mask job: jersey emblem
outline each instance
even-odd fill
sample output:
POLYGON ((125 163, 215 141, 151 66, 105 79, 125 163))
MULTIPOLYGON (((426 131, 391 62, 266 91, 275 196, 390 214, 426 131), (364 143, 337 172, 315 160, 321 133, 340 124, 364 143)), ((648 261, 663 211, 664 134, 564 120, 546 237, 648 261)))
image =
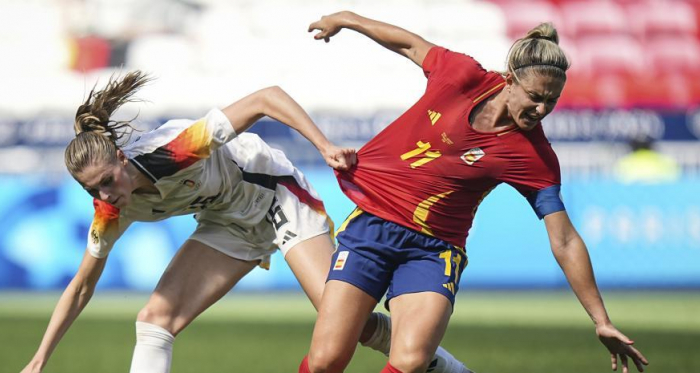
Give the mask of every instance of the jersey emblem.
POLYGON ((333 268, 334 272, 336 270, 343 270, 345 265, 346 264, 349 253, 349 251, 343 251, 339 252, 333 268))
POLYGON ((441 115, 441 113, 435 111, 429 110, 428 109, 428 114, 432 125, 435 125, 438 120, 440 119, 441 115))
POLYGON ((179 183, 190 188, 197 189, 199 188, 201 184, 200 182, 196 182, 190 179, 182 179, 179 183))
POLYGON ((472 148, 463 154, 461 157, 462 160, 469 165, 472 165, 480 159, 485 155, 485 152, 480 148, 472 148))
POLYGON ((447 135, 444 131, 441 135, 442 139, 443 142, 449 145, 453 145, 454 143, 447 135))

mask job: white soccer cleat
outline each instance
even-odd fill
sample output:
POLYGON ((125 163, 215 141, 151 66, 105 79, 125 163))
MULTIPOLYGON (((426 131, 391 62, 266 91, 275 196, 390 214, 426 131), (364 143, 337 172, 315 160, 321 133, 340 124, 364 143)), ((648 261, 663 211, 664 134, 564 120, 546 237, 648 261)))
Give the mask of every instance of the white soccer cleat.
POLYGON ((434 358, 429 365, 426 373, 474 373, 466 367, 463 363, 458 360, 453 356, 446 350, 440 346, 438 346, 434 358))

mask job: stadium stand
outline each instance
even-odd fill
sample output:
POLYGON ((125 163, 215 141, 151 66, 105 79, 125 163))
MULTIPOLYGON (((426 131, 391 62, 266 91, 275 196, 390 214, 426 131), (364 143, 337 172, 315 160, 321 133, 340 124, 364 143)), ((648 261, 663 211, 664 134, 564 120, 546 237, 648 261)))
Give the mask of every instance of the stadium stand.
POLYGON ((502 9, 507 23, 507 36, 512 39, 518 38, 541 22, 551 22, 556 25, 562 24, 561 13, 558 7, 553 3, 546 1, 532 0, 534 1, 508 1, 500 3, 502 9))
MULTIPOLYGON (((90 88, 87 82, 104 82, 111 74, 137 68, 153 73, 160 81, 142 92, 148 99, 157 97, 153 104, 141 108, 141 118, 157 119, 178 114, 190 115, 268 85, 281 85, 311 112, 368 118, 412 104, 424 89, 424 81, 411 62, 387 52, 352 33, 342 33, 330 44, 314 41, 306 31, 308 24, 322 15, 345 8, 413 30, 434 43, 474 56, 488 70, 505 71, 504 61, 512 41, 540 22, 551 20, 560 31, 560 42, 572 62, 566 88, 558 106, 560 111, 573 110, 578 121, 586 110, 651 110, 658 116, 675 110, 685 123, 673 126, 677 140, 700 133, 695 107, 700 104, 700 0, 448 0, 437 3, 426 0, 345 1, 283 0, 258 1, 192 0, 183 1, 91 0, 11 0, 0 2, 0 52, 9 58, 0 59, 0 79, 12 89, 0 91, 0 120, 14 123, 18 120, 33 120, 45 113, 68 117, 90 88)), ((13 130, 4 130, 6 142, 11 145, 13 130)), ((565 112, 555 118, 570 118, 565 112)))
POLYGON ((652 38, 660 36, 682 37, 687 36, 695 36, 698 31, 697 20, 694 9, 689 3, 682 1, 642 1, 640 2, 630 2, 626 4, 627 18, 631 29, 636 35, 640 39, 652 38))
MULTIPOLYGON (((68 2, 61 8, 56 0, 31 0, 4 2, 0 14, 0 48, 5 56, 32 55, 31 59, 5 58, 0 63, 1 70, 23 69, 51 71, 68 76, 71 72, 104 74, 115 68, 141 68, 150 71, 193 71, 203 76, 214 75, 236 79, 241 92, 251 86, 269 82, 291 82, 323 110, 328 103, 328 95, 318 95, 298 83, 332 75, 335 71, 361 67, 368 80, 392 84, 406 84, 409 92, 420 92, 420 86, 398 78, 404 67, 396 71, 396 59, 385 55, 377 48, 355 48, 353 35, 342 35, 344 48, 324 48, 313 43, 305 32, 307 25, 320 14, 319 9, 329 12, 339 9, 335 3, 320 5, 309 0, 229 3, 217 0, 197 0, 182 2, 162 0, 143 4, 132 0, 68 2), (261 21, 276 12, 284 12, 286 16, 278 18, 273 25, 261 21), (255 77, 242 71, 266 70, 265 77, 255 77)), ((575 107, 580 105, 639 107, 650 105, 674 107, 698 103, 696 82, 700 67, 700 0, 495 0, 491 1, 449 0, 438 7, 427 1, 383 1, 355 0, 343 6, 367 15, 399 24, 422 35, 438 44, 473 55, 488 69, 502 71, 504 57, 511 42, 539 22, 551 20, 561 31, 561 42, 573 62, 564 103, 575 107), (651 77, 670 89, 657 89, 652 100, 645 94, 636 94, 638 81, 651 77), (603 86, 590 81, 604 79, 603 86)), ((388 106, 402 106, 404 101, 379 94, 378 102, 370 95, 357 101, 354 93, 364 88, 361 81, 351 79, 340 93, 342 101, 353 101, 353 108, 369 111, 388 106)))
POLYGON ((594 0, 592 1, 576 1, 564 2, 561 4, 562 18, 563 23, 560 27, 562 31, 574 37, 593 36, 597 35, 606 36, 617 34, 626 34, 629 28, 627 18, 622 6, 615 2, 611 1, 594 0))

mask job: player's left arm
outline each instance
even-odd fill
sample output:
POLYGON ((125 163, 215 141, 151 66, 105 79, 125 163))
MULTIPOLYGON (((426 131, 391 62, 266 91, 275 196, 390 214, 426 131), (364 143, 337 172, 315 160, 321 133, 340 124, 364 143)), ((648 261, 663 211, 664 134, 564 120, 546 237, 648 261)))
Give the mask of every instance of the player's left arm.
POLYGON ((628 373, 628 358, 632 359, 638 370, 643 372, 643 366, 648 364, 647 360, 633 345, 633 341, 616 329, 609 318, 596 283, 587 248, 571 222, 566 211, 560 211, 545 215, 544 219, 550 242, 552 251, 558 263, 562 269, 572 289, 594 323, 598 337, 610 352, 612 369, 617 370, 619 356, 623 373, 628 373))
POLYGON ((336 169, 345 170, 351 167, 356 161, 355 150, 350 148, 341 148, 332 144, 320 130, 300 105, 278 86, 274 86, 259 90, 233 103, 222 110, 231 123, 236 133, 240 133, 248 129, 257 121, 266 115, 296 130, 313 144, 323 156, 328 165, 336 169))

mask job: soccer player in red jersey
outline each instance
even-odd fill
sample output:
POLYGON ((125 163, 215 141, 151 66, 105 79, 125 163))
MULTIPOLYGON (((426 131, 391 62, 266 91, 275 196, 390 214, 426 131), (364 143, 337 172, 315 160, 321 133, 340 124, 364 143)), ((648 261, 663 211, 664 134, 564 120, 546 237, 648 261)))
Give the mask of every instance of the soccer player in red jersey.
POLYGON ((594 322, 597 336, 610 352, 613 371, 617 369, 619 359, 624 373, 628 372, 628 358, 641 372, 648 361, 610 321, 597 287, 586 247, 570 221, 560 197, 560 172, 557 158, 543 132, 541 120, 553 110, 564 87, 569 62, 558 44, 558 34, 551 24, 542 24, 514 43, 509 53, 505 75, 485 70, 471 57, 439 47, 406 30, 346 11, 323 17, 310 25, 309 31, 319 30, 315 38, 327 41, 344 27, 362 33, 388 49, 407 57, 422 68, 427 80, 426 92, 416 103, 359 151, 356 167, 337 173, 341 188, 358 207, 338 230, 338 247, 323 296, 309 354, 300 367, 300 372, 342 372, 350 360, 365 320, 385 292, 393 326, 389 361, 382 372, 424 372, 445 331, 452 311, 460 274, 467 262, 464 244, 479 203, 499 183, 508 183, 526 197, 539 217, 544 220, 553 253, 579 300, 594 322))

